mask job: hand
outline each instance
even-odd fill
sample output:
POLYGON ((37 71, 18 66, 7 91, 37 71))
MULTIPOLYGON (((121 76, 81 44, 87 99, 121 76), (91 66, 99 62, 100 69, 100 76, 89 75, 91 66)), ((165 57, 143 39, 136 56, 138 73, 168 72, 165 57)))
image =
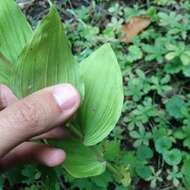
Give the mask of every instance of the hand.
POLYGON ((53 148, 47 145, 30 142, 34 139, 63 138, 66 134, 63 127, 61 126, 65 120, 72 116, 79 106, 80 102, 80 96, 73 86, 66 84, 46 88, 37 92, 23 99, 19 100, 14 96, 10 89, 3 85, 0 85, 0 155, 0 169, 4 170, 15 165, 19 163, 37 162, 51 167, 56 166, 60 164, 64 161, 65 157, 64 151, 59 149, 53 148))

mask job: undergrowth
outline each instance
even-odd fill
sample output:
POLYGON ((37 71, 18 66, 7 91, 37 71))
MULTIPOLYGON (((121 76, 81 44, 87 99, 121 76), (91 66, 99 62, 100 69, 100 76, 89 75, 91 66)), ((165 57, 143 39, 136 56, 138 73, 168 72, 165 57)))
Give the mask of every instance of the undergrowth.
MULTIPOLYGON (((80 61, 92 53, 97 47, 106 42, 110 42, 115 51, 123 73, 125 100, 122 115, 118 124, 109 137, 101 145, 104 149, 105 157, 124 174, 128 175, 129 190, 186 190, 190 189, 190 77, 190 17, 189 13, 190 9, 190 3, 188 0, 180 1, 169 0, 141 1, 134 3, 128 3, 116 1, 108 2, 101 0, 95 1, 84 1, 82 6, 77 0, 74 4, 70 1, 58 1, 57 3, 65 23, 65 27, 69 38, 73 45, 73 50, 76 56, 76 60, 80 61), (151 19, 151 25, 144 31, 135 37, 131 43, 122 42, 119 37, 122 31, 122 25, 135 16, 149 16, 151 19)), ((85 179, 75 179, 64 172, 62 168, 49 169, 42 167, 38 169, 31 165, 9 171, 7 174, 1 176, 0 183, 5 184, 3 189, 11 189, 11 186, 16 189, 31 190, 45 189, 54 190, 66 189, 95 190, 104 190, 108 189, 123 190, 127 188, 118 183, 113 174, 108 171, 97 177, 85 179)), ((46 11, 46 4, 41 5, 37 2, 32 6, 25 10, 31 23, 35 27, 37 22, 46 11), (39 7, 40 12, 35 12, 35 7, 39 7)))

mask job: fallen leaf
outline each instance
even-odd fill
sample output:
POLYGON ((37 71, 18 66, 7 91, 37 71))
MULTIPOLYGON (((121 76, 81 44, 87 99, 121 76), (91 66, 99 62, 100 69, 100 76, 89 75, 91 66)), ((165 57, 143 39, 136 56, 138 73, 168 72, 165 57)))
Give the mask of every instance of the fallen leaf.
POLYGON ((124 34, 121 39, 123 41, 127 43, 131 42, 134 37, 136 36, 150 25, 151 21, 150 17, 146 16, 134 16, 136 17, 132 17, 130 21, 127 23, 123 25, 122 30, 124 33, 124 34))

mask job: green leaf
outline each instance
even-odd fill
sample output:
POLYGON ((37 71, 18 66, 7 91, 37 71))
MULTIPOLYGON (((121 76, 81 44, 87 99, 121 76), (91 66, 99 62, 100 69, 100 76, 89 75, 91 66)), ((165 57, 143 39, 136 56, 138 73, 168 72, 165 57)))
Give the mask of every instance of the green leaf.
POLYGON ((155 147, 157 152, 162 154, 169 150, 172 146, 172 142, 171 142, 170 138, 166 137, 162 137, 158 138, 155 142, 155 147))
POLYGON ((13 0, 1 0, 0 3, 0 53, 2 53, 7 59, 13 63, 16 63, 16 61, 19 55, 26 44, 31 38, 32 36, 32 30, 25 17, 22 13, 17 6, 15 1, 13 0))
POLYGON ((170 115, 171 116, 172 116, 177 119, 179 119, 183 117, 182 112, 181 114, 181 109, 184 105, 184 102, 182 98, 178 96, 173 96, 171 99, 170 98, 166 104, 166 109, 170 115))
POLYGON ((131 45, 130 47, 129 45, 128 51, 129 51, 127 56, 127 60, 130 62, 133 62, 138 60, 142 58, 143 56, 142 50, 137 46, 135 45, 131 45))
POLYGON ((106 171, 107 172, 105 172, 102 174, 98 176, 94 177, 90 180, 94 181, 92 182, 96 184, 96 186, 102 188, 100 187, 106 188, 107 188, 107 187, 109 184, 110 183, 114 180, 113 179, 110 173, 106 171))
POLYGON ((184 177, 183 181, 185 185, 187 188, 188 190, 190 187, 190 157, 187 157, 184 161, 182 168, 182 172, 184 176, 184 177))
POLYGON ((186 133, 180 128, 181 129, 177 129, 174 133, 174 137, 177 139, 184 139, 186 137, 186 133))
POLYGON ((166 57, 166 60, 170 61, 176 57, 177 56, 175 52, 169 52, 171 53, 166 54, 165 59, 166 57))
POLYGON ((82 143, 77 140, 73 139, 68 139, 63 141, 59 141, 57 140, 52 143, 57 147, 64 149, 67 155, 67 159, 64 162, 63 166, 70 175, 77 178, 82 178, 86 177, 95 176, 102 174, 105 170, 106 166, 106 162, 102 159, 100 155, 95 153, 96 151, 94 148, 90 147, 85 147, 82 143))
POLYGON ((135 172, 136 170, 137 175, 143 179, 145 179, 145 180, 150 177, 152 173, 150 167, 145 165, 139 165, 138 167, 137 165, 135 172))
POLYGON ((190 65, 186 65, 188 66, 184 66, 182 70, 184 75, 187 77, 190 77, 190 65))
POLYGON ((113 161, 117 158, 121 151, 120 150, 120 141, 116 140, 112 140, 112 141, 109 140, 107 141, 103 144, 104 152, 104 158, 108 161, 113 161))
POLYGON ((183 143, 184 147, 188 147, 190 150, 190 138, 188 138, 184 140, 183 143))
POLYGON ((182 53, 180 57, 182 64, 186 66, 190 64, 190 56, 184 53, 183 54, 182 53))
POLYGON ((18 61, 12 81, 11 85, 15 92, 16 96, 22 97, 32 93, 42 88, 60 83, 67 82, 72 84, 78 88, 82 93, 82 84, 79 78, 79 71, 74 62, 74 60, 69 43, 65 35, 62 23, 55 7, 56 6, 52 6, 49 13, 42 21, 37 28, 31 41, 25 48, 21 54, 18 61))
POLYGON ((153 151, 147 146, 143 145, 139 147, 138 146, 137 153, 137 157, 139 160, 143 160, 143 161, 151 159, 153 156, 153 151))
POLYGON ((165 65, 164 69, 167 73, 172 74, 178 73, 182 70, 183 66, 184 65, 180 64, 179 58, 176 58, 174 59, 169 63, 165 65))
POLYGON ((121 163, 123 165, 128 165, 131 171, 131 173, 133 173, 135 168, 140 165, 142 165, 142 161, 141 161, 138 159, 137 158, 134 153, 135 152, 129 151, 128 152, 124 152, 126 153, 122 156, 121 160, 122 158, 121 163))
POLYGON ((163 156, 164 159, 167 164, 173 166, 177 165, 181 162, 182 158, 182 156, 181 152, 177 149, 172 149, 172 150, 165 152, 163 156))
POLYGON ((115 126, 120 116, 123 103, 123 96, 122 77, 120 69, 115 55, 110 45, 106 44, 101 47, 97 50, 90 56, 81 63, 81 70, 82 76, 84 80, 85 86, 85 98, 83 103, 79 111, 79 123, 82 128, 84 136, 84 144, 89 146, 94 145, 98 143, 108 136, 111 131, 115 126))
POLYGON ((3 55, 0 54, 0 84, 4 84, 8 86, 9 86, 10 77, 11 75, 11 71, 13 67, 12 64, 11 64, 5 59, 3 55))
POLYGON ((0 176, 0 190, 3 190, 4 186, 4 181, 5 181, 2 176, 1 178, 0 176))
MULTIPOLYGON (((118 179, 119 184, 120 182, 123 186, 128 187, 131 183, 131 177, 130 172, 128 167, 122 166, 121 166, 118 172, 122 175, 121 179, 118 179)), ((117 178, 115 178, 116 179, 117 181, 117 178)))

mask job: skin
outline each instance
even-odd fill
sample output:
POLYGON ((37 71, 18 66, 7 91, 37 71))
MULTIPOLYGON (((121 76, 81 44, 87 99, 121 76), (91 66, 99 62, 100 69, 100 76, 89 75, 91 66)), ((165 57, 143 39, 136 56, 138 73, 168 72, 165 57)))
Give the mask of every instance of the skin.
POLYGON ((53 167, 62 164, 66 157, 64 150, 55 148, 48 145, 40 144, 35 143, 33 140, 48 139, 60 139, 67 137, 68 133, 63 126, 64 122, 72 116, 78 108, 80 104, 80 96, 76 89, 69 84, 62 84, 50 87, 41 90, 20 100, 19 101, 9 88, 3 85, 0 85, 0 132, 1 136, 0 141, 0 170, 6 170, 11 167, 13 167, 17 164, 23 164, 33 162, 37 162, 46 166, 53 167))

